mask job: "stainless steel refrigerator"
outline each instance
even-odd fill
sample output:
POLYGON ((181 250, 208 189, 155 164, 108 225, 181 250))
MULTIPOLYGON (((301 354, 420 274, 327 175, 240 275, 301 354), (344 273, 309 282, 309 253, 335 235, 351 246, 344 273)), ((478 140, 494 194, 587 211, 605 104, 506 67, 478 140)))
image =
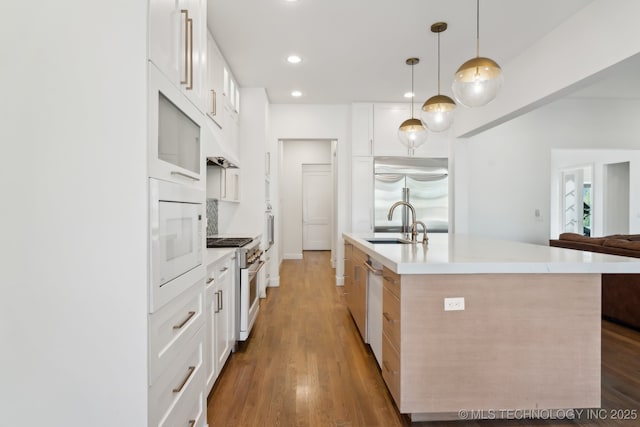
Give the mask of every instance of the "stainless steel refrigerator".
POLYGON ((375 232, 410 232, 411 221, 409 209, 403 206, 398 207, 394 213, 392 221, 387 220, 389 209, 393 203, 402 200, 410 203, 414 206, 416 213, 416 219, 425 223, 429 232, 448 232, 449 201, 448 158, 430 158, 376 157, 374 163, 374 183, 375 217, 374 228, 375 232))

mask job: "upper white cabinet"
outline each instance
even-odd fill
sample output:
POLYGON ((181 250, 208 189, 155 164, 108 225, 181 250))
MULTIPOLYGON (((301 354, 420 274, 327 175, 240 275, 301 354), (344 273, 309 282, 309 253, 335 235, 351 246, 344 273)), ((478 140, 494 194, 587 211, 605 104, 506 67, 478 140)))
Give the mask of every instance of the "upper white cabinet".
MULTIPOLYGON (((352 156, 398 156, 437 157, 448 157, 448 148, 451 137, 450 133, 429 134, 427 142, 413 151, 401 144, 398 137, 398 129, 401 123, 411 117, 411 106, 407 103, 353 103, 352 108, 352 156)), ((416 104, 414 108, 414 117, 418 117, 421 106, 416 104)))
POLYGON ((373 104, 369 103, 356 103, 352 105, 352 156, 369 156, 373 155, 373 127, 374 119, 373 104))
MULTIPOLYGON (((213 135, 218 143, 226 152, 238 157, 239 114, 240 102, 240 92, 237 84, 211 34, 207 30, 207 66, 205 84, 206 107, 204 111, 209 119, 213 135)), ((206 156, 218 156, 222 153, 213 151, 214 152, 206 152, 206 156)))
POLYGON ((373 156, 406 156, 411 155, 407 147, 401 144, 398 135, 398 128, 402 122, 411 117, 411 110, 409 104, 383 104, 374 104, 373 142, 373 156))
POLYGON ((149 0, 149 58, 161 71, 170 82, 180 88, 183 92, 200 111, 206 111, 204 84, 207 63, 206 34, 206 0, 149 0))
POLYGON ((224 94, 224 77, 225 64, 223 58, 216 45, 211 35, 207 30, 207 76, 206 80, 207 104, 206 113, 209 118, 217 125, 219 129, 223 129, 224 125, 224 94))

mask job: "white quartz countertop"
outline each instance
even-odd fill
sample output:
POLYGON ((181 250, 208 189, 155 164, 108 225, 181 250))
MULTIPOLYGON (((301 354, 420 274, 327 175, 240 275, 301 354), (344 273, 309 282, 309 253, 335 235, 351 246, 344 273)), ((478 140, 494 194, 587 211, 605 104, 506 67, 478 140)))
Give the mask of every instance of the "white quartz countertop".
POLYGON ((206 259, 205 261, 207 266, 235 253, 237 248, 208 248, 206 254, 206 259))
POLYGON ((538 273, 640 273, 640 259, 553 247, 503 240, 498 240, 459 234, 433 233, 429 235, 429 242, 427 246, 420 244, 371 244, 364 239, 376 237, 397 237, 401 235, 388 233, 365 234, 343 233, 343 238, 391 270, 399 274, 467 274, 516 273, 521 274, 538 273))

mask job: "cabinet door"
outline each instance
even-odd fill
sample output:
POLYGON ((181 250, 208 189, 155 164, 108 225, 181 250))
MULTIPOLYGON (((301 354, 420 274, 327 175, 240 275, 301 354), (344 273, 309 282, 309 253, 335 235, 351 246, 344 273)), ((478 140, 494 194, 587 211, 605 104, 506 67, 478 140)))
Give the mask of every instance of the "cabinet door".
POLYGON ((211 34, 207 31, 207 84, 206 88, 207 94, 207 100, 206 109, 207 115, 215 124, 219 129, 223 129, 223 110, 224 106, 223 85, 223 76, 224 62, 220 53, 211 34))
POLYGON ((373 214, 373 182, 374 178, 373 173, 373 157, 354 157, 352 160, 352 232, 372 232, 374 227, 373 214))
POLYGON ((149 58, 162 72, 171 82, 178 82, 181 80, 180 75, 184 76, 184 60, 186 53, 184 50, 184 37, 187 30, 183 20, 184 16, 180 13, 180 0, 149 0, 149 58))
POLYGON ((352 156, 369 156, 373 155, 373 131, 374 115, 373 104, 369 103, 363 104, 352 104, 352 156))
MULTIPOLYGON (((411 110, 409 104, 375 104, 374 109, 374 156, 405 156, 410 155, 409 150, 400 141, 398 137, 398 129, 402 122, 411 117, 411 110)), ((414 107, 414 118, 417 112, 414 107)))
POLYGON ((204 93, 203 82, 206 65, 206 0, 150 0, 149 11, 149 58, 161 71, 170 82, 180 88, 187 97, 200 111, 204 111, 204 93))
POLYGON ((231 300, 230 295, 231 285, 230 281, 231 275, 228 260, 219 272, 219 278, 216 287, 216 303, 217 305, 215 333, 216 361, 218 373, 222 369, 230 353, 232 344, 229 331, 232 324, 231 319, 232 310, 231 309, 231 300))
POLYGON ((230 201, 239 202, 240 200, 240 191, 239 187, 240 185, 239 181, 240 177, 239 173, 239 169, 232 168, 228 168, 224 170, 226 171, 225 188, 226 188, 225 195, 226 200, 230 201))

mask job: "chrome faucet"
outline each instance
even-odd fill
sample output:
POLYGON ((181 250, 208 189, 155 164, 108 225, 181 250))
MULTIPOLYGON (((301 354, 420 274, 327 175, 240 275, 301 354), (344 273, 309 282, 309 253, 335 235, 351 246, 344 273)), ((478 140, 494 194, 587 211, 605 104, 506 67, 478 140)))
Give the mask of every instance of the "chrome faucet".
POLYGON ((418 224, 422 225, 423 231, 423 235, 422 244, 427 246, 428 242, 427 232, 426 225, 421 221, 414 221, 414 222, 411 227, 412 227, 412 234, 413 234, 415 229, 415 233, 417 233, 417 226, 418 224))
POLYGON ((390 208, 388 215, 388 220, 391 222, 395 208, 401 205, 407 206, 410 210, 412 215, 411 238, 411 242, 417 242, 417 236, 418 232, 414 226, 416 222, 416 216, 415 209, 410 203, 403 201, 398 201, 393 204, 390 208))

